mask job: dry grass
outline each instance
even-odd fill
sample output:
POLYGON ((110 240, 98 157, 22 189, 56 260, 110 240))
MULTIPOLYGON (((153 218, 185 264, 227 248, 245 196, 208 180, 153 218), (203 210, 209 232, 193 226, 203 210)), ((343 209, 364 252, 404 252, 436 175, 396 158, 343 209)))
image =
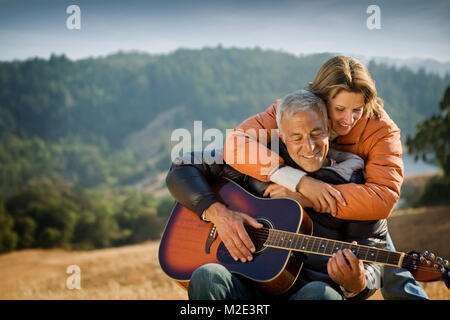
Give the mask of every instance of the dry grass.
POLYGON ((450 260, 450 206, 438 206, 436 207, 427 207, 399 210, 394 212, 391 216, 388 221, 389 228, 392 238, 397 250, 407 252, 414 250, 420 252, 426 250, 431 251, 440 256, 450 260))
MULTIPOLYGON (((158 242, 149 242, 144 244, 91 251, 34 250, 24 250, 2 255, 0 257, 0 299, 98 299, 102 300, 111 299, 187 299, 186 291, 176 284, 163 273, 158 262, 158 242), (69 275, 65 273, 68 265, 78 265, 81 270, 81 290, 70 290, 66 288, 66 281, 69 275)), ((389 221, 390 232, 399 251, 420 250, 432 250, 446 258, 450 258, 448 248, 450 233, 450 207, 436 207, 397 211, 392 216, 389 221)), ((431 299, 450 300, 450 292, 442 282, 424 283, 424 288, 431 299)), ((378 292, 371 299, 382 299, 382 295, 378 292)))
POLYGON ((83 252, 74 252, 59 250, 24 250, 0 256, 0 289, 0 299, 98 299, 102 300, 111 299, 187 299, 186 292, 166 276, 161 269, 158 262, 158 242, 150 242, 137 245, 83 252), (70 275, 65 273, 68 265, 79 265, 81 272, 81 290, 66 289, 66 280, 70 275))

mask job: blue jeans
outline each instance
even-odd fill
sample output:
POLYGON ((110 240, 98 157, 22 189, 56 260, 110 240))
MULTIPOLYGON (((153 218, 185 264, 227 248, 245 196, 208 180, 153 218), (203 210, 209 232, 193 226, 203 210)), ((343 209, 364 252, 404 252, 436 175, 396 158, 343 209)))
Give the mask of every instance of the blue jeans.
MULTIPOLYGON (((408 270, 389 266, 384 266, 383 285, 381 289, 381 292, 385 300, 428 300, 429 298, 420 284, 416 281, 408 270)), ((395 248, 389 233, 387 233, 386 244, 387 249, 391 251, 395 251, 395 248)))
MULTIPOLYGON (((190 300, 244 300, 275 299, 276 297, 261 290, 249 280, 230 273, 226 268, 218 264, 211 263, 200 267, 193 272, 188 288, 188 295, 190 300)), ((313 281, 304 286, 289 298, 292 300, 342 300, 342 296, 328 284, 318 281, 313 281)))

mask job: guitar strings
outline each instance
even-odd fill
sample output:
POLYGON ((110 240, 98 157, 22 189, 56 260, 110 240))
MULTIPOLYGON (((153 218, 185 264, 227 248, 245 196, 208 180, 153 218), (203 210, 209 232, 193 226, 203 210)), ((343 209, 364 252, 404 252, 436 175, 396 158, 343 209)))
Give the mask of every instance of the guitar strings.
MULTIPOLYGON (((258 240, 266 242, 267 240, 276 242, 276 241, 281 239, 268 239, 267 230, 256 229, 256 232, 249 231, 255 236, 251 237, 255 240, 258 240), (264 232, 261 234, 260 230, 264 232)), ((362 246, 336 240, 330 239, 322 239, 317 237, 300 234, 295 234, 304 237, 310 237, 314 241, 318 239, 320 241, 325 240, 329 242, 335 242, 339 243, 344 246, 340 249, 345 249, 345 247, 357 247, 361 248, 362 246)), ((376 248, 374 247, 373 249, 378 251, 378 257, 383 258, 387 258, 387 256, 391 254, 395 254, 400 255, 400 253, 394 251, 390 251, 385 249, 376 248)), ((370 250, 371 247, 363 246, 364 250, 370 250)), ((316 244, 310 246, 312 250, 315 248, 316 244)), ((294 249, 296 248, 290 247, 286 246, 286 249, 294 249)), ((408 254, 404 254, 408 257, 412 257, 408 254)))
MULTIPOLYGON (((264 227, 260 229, 246 229, 252 239, 267 242, 268 238, 270 234, 270 230, 279 234, 275 235, 278 236, 284 235, 291 236, 289 232, 278 230, 270 229, 264 227)), ((443 273, 439 270, 443 267, 440 263, 436 263, 440 268, 436 269, 431 266, 423 266, 419 265, 409 262, 405 262, 401 267, 414 267, 414 270, 426 271, 429 273, 443 273)), ((399 252, 389 251, 385 249, 373 248, 378 251, 377 258, 384 258, 387 260, 388 255, 393 253, 399 255, 399 252)), ((323 240, 337 242, 347 247, 358 246, 353 244, 344 242, 337 240, 327 239, 323 239, 323 240)), ((321 239, 317 237, 300 234, 294 234, 304 237, 309 237, 315 240, 319 239, 321 242, 321 239)), ((291 249, 295 251, 303 251, 298 248, 290 248, 286 246, 286 250, 291 249)), ((405 258, 413 259, 411 258, 413 257, 409 254, 405 254, 405 258)), ((324 252, 322 253, 328 256, 332 255, 324 252)), ((372 263, 377 261, 365 260, 372 263)), ((276 241, 281 239, 272 239, 272 241, 276 241)), ((314 249, 315 245, 310 248, 314 249)), ((367 248, 366 250, 370 250, 370 247, 367 248)))
MULTIPOLYGON (((294 235, 305 237, 309 237, 312 239, 321 239, 314 236, 298 233, 292 233, 280 230, 272 229, 266 228, 268 227, 264 227, 260 229, 252 228, 246 228, 247 232, 253 240, 260 241, 264 244, 268 239, 271 230, 276 234, 275 238, 280 236, 282 234, 289 236, 294 235)), ((429 273, 442 273, 441 268, 444 267, 446 271, 444 272, 449 272, 449 270, 441 264, 437 263, 440 268, 436 269, 431 266, 423 266, 419 265, 409 262, 402 263, 402 267, 410 267, 417 271, 425 271, 429 273)), ((377 257, 386 258, 387 260, 387 255, 394 253, 399 253, 392 251, 385 250, 378 248, 374 247, 373 249, 379 251, 377 257)), ((323 238, 323 240, 331 241, 343 244, 347 247, 358 246, 350 243, 337 240, 323 238)), ((300 251, 301 253, 302 250, 295 248, 290 248, 286 247, 286 250, 300 251)), ((411 255, 405 253, 405 258, 412 259, 411 255)), ((376 262, 369 260, 365 260, 368 262, 376 262)), ((271 239, 271 241, 275 241, 278 239, 271 239)), ((324 255, 331 256, 331 254, 326 254, 324 255)), ((314 247, 312 245, 312 250, 314 247)), ((189 241, 188 239, 185 240, 189 241)))
MULTIPOLYGON (((423 271, 429 273, 443 273, 440 270, 430 266, 423 266, 408 262, 402 263, 402 267, 410 267, 414 269, 414 271, 423 271)), ((293 248, 285 247, 285 250, 291 250, 301 252, 305 252, 305 250, 302 250, 298 248, 293 248)), ((365 261, 371 263, 369 262, 377 263, 377 261, 368 260, 366 259, 362 259, 365 261)), ((332 255, 327 253, 323 253, 323 255, 329 256, 333 256, 332 255)), ((405 258, 406 257, 410 258, 412 256, 408 254, 405 254, 405 258)), ((312 254, 319 254, 321 253, 309 252, 312 254)), ((384 263, 378 262, 380 263, 378 264, 386 264, 384 263)), ((265 245, 269 247, 271 246, 269 245, 265 245)), ((390 253, 387 253, 386 256, 390 253)), ((442 268, 442 266, 439 267, 442 268)), ((394 266, 397 267, 399 266, 394 266)))

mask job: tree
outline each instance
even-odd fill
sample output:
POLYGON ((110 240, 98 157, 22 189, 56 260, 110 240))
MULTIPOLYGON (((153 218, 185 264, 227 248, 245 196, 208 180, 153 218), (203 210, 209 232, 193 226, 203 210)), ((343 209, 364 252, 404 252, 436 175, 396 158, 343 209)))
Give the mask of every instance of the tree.
POLYGON ((407 201, 411 206, 427 205, 450 204, 450 200, 448 196, 450 193, 450 85, 446 90, 443 98, 440 104, 440 114, 434 115, 417 125, 417 132, 415 136, 407 138, 407 145, 409 148, 409 152, 416 155, 416 160, 419 156, 426 160, 431 155, 438 164, 442 170, 442 175, 438 175, 431 178, 422 188, 418 194, 410 195, 406 195, 407 201))
POLYGON ((9 215, 5 209, 4 203, 0 201, 0 253, 8 252, 16 249, 18 241, 18 235, 13 231, 14 219, 9 215))
POLYGON ((158 217, 162 218, 162 219, 166 220, 170 217, 171 213, 174 208, 175 203, 173 198, 171 197, 166 197, 162 199, 161 199, 157 207, 157 213, 158 217))
POLYGON ((428 156, 432 154, 443 171, 445 178, 450 178, 450 85, 446 90, 443 98, 440 104, 440 114, 432 116, 428 119, 422 122, 417 125, 417 132, 413 138, 409 137, 407 139, 407 145, 409 148, 409 152, 416 155, 416 159, 420 156, 426 161, 428 156))

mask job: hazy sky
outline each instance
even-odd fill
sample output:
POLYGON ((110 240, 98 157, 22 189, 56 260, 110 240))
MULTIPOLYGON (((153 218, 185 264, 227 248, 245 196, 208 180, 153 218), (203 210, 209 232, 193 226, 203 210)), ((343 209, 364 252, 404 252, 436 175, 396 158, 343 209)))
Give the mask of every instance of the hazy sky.
POLYGON ((133 0, 122 1, 106 0, 71 1, 59 0, 0 0, 0 60, 23 59, 34 56, 47 57, 52 53, 63 54, 75 59, 91 56, 105 55, 122 50, 126 51, 135 50, 157 53, 170 52, 180 47, 189 48, 213 47, 218 45, 251 48, 256 46, 300 54, 304 53, 329 52, 369 56, 384 56, 396 58, 416 57, 450 61, 450 0, 404 0, 367 1, 363 0, 326 0, 322 1, 280 0, 273 1, 263 0, 182 0, 141 1, 133 0), (81 8, 81 30, 71 30, 66 27, 67 14, 65 9, 74 3, 81 8), (370 15, 366 11, 369 5, 378 5, 381 11, 381 29, 368 30, 366 22, 370 15))

